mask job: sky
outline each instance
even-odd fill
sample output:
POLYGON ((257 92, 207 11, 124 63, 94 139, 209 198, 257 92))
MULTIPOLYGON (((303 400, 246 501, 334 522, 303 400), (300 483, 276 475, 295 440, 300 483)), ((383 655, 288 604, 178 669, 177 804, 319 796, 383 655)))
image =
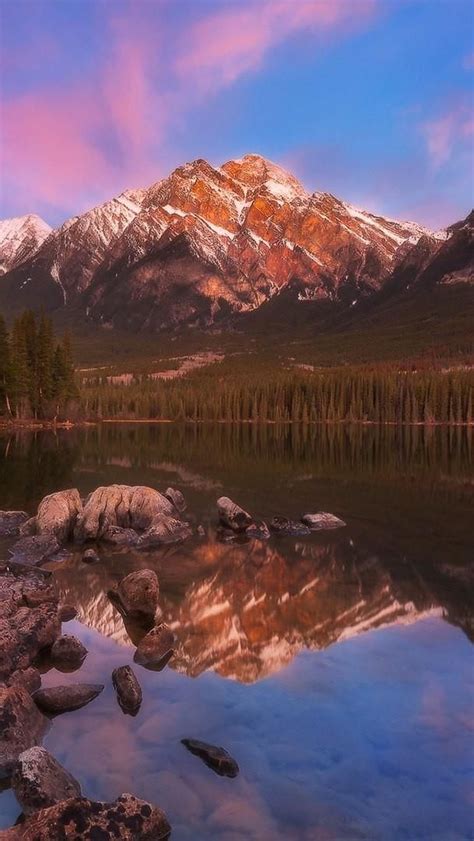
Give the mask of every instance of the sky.
POLYGON ((0 0, 0 218, 38 212, 53 227, 128 188, 149 186, 186 161, 204 157, 215 165, 250 152, 258 153, 292 171, 310 191, 327 191, 369 210, 439 228, 465 216, 474 204, 474 5, 471 0, 0 0))

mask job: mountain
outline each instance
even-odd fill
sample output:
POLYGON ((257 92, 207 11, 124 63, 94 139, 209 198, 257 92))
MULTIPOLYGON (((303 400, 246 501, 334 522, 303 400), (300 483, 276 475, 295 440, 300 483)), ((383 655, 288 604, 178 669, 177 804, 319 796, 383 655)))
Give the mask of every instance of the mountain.
MULTIPOLYGON (((206 327, 224 317, 253 312, 285 291, 294 302, 321 301, 351 304, 380 290, 391 277, 396 266, 420 242, 426 242, 430 257, 436 254, 447 234, 433 234, 415 223, 395 221, 360 210, 327 193, 307 193, 295 177, 258 155, 248 155, 215 168, 202 159, 184 165, 146 190, 130 190, 79 217, 74 217, 48 236, 38 250, 13 265, 0 284, 0 305, 7 309, 43 306, 51 310, 72 308, 100 325, 158 329, 185 324, 206 327)), ((450 240, 463 233, 452 230, 450 240)))
POLYGON ((32 258, 51 232, 51 227, 38 216, 33 213, 25 216, 17 217, 0 221, 0 276, 32 258))

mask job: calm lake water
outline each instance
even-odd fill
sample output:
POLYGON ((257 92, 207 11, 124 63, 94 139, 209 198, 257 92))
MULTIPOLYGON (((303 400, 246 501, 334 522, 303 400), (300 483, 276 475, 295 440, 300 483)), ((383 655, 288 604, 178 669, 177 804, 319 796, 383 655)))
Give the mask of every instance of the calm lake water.
MULTIPOLYGON (((163 807, 173 825, 173 841, 379 841, 472 841, 474 830, 472 787, 474 770, 473 563, 474 440, 472 430, 437 428, 199 426, 120 424, 65 431, 0 436, 0 507, 33 510, 46 492, 76 486, 84 495, 98 486, 115 482, 179 488, 188 500, 187 520, 206 532, 181 546, 140 553, 101 547, 101 562, 89 567, 74 552, 52 565, 63 601, 76 605, 79 618, 63 627, 82 639, 90 652, 80 671, 73 674, 44 673, 44 686, 81 680, 106 684, 103 694, 86 708, 56 718, 44 744, 80 781, 85 795, 106 800, 128 790, 163 807), (135 666, 145 700, 136 719, 122 714, 111 685, 112 668, 132 661, 139 631, 125 624, 107 597, 107 590, 125 574, 141 566, 158 572, 164 617, 177 636, 176 654, 161 673, 135 666), (223 492, 260 517, 328 510, 344 518, 347 528, 304 538, 225 544, 216 541, 216 500, 223 492), (180 745, 185 736, 224 745, 240 763, 237 779, 220 778, 180 745)), ((10 826, 20 811, 10 790, 0 794, 0 826, 10 826)), ((9 542, 2 542, 0 556, 7 556, 9 542)))

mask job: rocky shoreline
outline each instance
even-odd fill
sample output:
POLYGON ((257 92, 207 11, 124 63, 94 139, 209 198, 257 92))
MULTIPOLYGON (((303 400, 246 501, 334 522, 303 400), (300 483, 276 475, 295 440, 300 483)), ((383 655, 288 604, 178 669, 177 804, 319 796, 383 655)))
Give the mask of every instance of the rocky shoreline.
MULTIPOLYGON (((42 688, 38 660, 47 656, 50 665, 69 671, 79 670, 88 652, 79 640, 62 632, 62 623, 76 616, 74 605, 60 604, 52 572, 40 568, 42 564, 60 557, 71 543, 82 546, 84 563, 101 562, 95 546, 102 542, 144 550, 201 536, 200 526, 195 531, 181 518, 187 506, 181 492, 169 487, 164 494, 150 487, 116 485, 98 488, 84 501, 75 488, 50 494, 41 501, 34 518, 22 511, 0 512, 0 536, 18 538, 9 551, 13 558, 0 562, 0 779, 4 786, 11 786, 23 811, 14 828, 0 832, 0 839, 49 839, 79 838, 167 839, 172 829, 163 810, 126 792, 111 804, 92 801, 83 796, 80 785, 40 743, 53 724, 55 716, 91 703, 105 687, 81 683, 42 688)), ((133 659, 138 665, 160 671, 174 654, 175 636, 160 616, 158 575, 151 569, 142 569, 130 573, 107 595, 123 616, 141 625, 141 634, 133 659)), ((267 526, 225 496, 217 501, 220 540, 267 540, 272 536, 303 536, 315 530, 342 527, 345 522, 325 512, 303 515, 299 521, 277 516, 267 526)), ((121 666, 110 676, 123 714, 138 715, 142 701, 142 689, 131 666, 121 666)), ((193 739, 183 739, 183 745, 219 775, 235 777, 239 770, 237 763, 223 748, 193 739)))

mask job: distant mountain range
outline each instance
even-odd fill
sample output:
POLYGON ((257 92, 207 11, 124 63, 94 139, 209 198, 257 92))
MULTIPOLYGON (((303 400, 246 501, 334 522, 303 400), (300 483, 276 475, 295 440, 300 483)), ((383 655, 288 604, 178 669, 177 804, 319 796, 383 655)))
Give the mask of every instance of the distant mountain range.
POLYGON ((307 193, 293 175, 257 155, 248 155, 215 168, 202 159, 184 165, 146 190, 130 190, 53 230, 37 216, 30 215, 0 222, 0 307, 6 311, 43 307, 49 310, 72 310, 103 326, 159 330, 188 324, 204 328, 258 309, 281 296, 303 309, 308 301, 334 302, 349 308, 382 292, 389 295, 419 286, 456 286, 474 283, 474 213, 442 232, 432 232, 415 223, 396 221, 361 210, 327 193, 307 193))

